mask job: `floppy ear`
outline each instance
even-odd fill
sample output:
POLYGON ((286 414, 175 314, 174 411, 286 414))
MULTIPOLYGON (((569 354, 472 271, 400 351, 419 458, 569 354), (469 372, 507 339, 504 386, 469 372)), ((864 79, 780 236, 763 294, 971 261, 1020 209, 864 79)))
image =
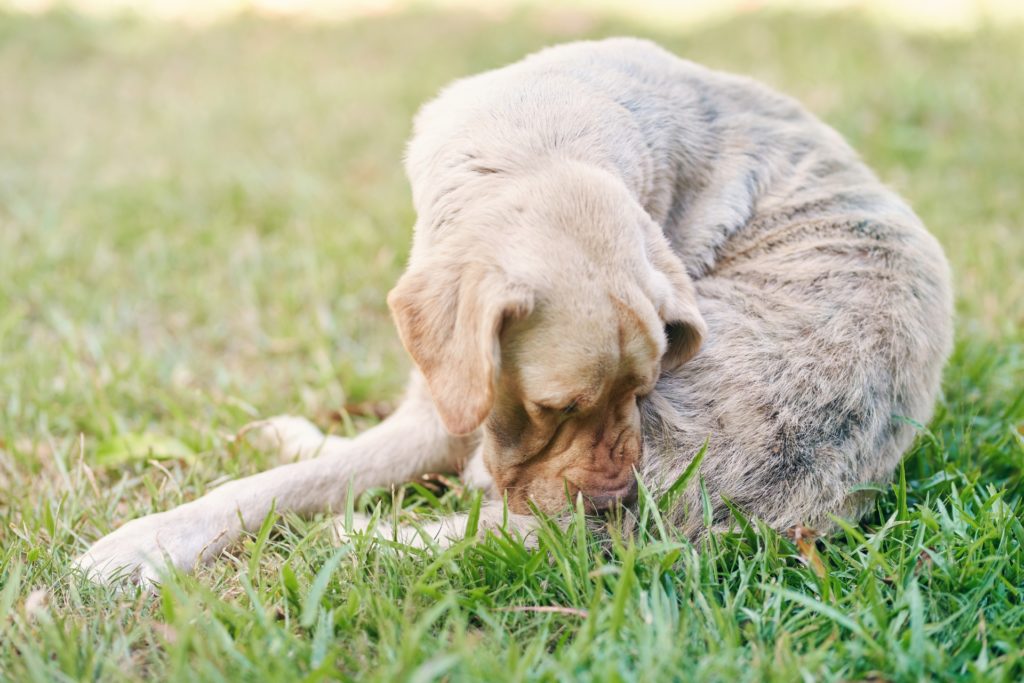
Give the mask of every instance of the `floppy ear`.
POLYGON ((495 385, 500 359, 499 337, 504 321, 527 316, 533 307, 533 292, 524 286, 511 283, 503 272, 477 264, 455 266, 433 263, 408 270, 388 296, 388 302, 404 346, 425 377, 434 403, 448 431, 455 435, 468 434, 481 425, 493 406, 495 385))
POLYGON ((670 370, 680 367, 697 353, 707 332, 707 326, 697 306, 694 286, 681 261, 672 250, 659 227, 655 233, 648 233, 647 246, 648 257, 652 265, 668 282, 668 292, 661 294, 655 304, 665 325, 668 347, 662 361, 663 368, 670 370))

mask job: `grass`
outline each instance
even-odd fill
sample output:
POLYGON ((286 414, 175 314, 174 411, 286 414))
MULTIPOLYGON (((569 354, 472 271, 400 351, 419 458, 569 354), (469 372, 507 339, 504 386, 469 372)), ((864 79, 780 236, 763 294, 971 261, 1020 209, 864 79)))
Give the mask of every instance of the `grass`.
MULTIPOLYGON (((531 10, 496 16, 415 11, 329 24, 287 23, 244 17, 200 29, 123 18, 90 19, 65 11, 33 16, 0 13, 0 680, 690 680, 1020 680, 1024 675, 1024 476, 1024 202, 1020 200, 1024 43, 1019 29, 990 27, 955 37, 905 33, 852 15, 752 13, 683 31, 584 13, 531 10), (577 520, 566 532, 548 528, 534 554, 508 538, 464 543, 446 551, 403 552, 361 539, 337 548, 324 520, 269 519, 264 530, 194 577, 174 576, 155 597, 89 586, 70 571, 70 559, 89 543, 132 517, 190 500, 221 480, 265 468, 267 460, 230 437, 254 417, 290 412, 309 415, 340 432, 373 422, 359 414, 397 395, 408 366, 386 312, 384 296, 403 266, 413 214, 399 161, 414 109, 454 76, 504 64, 550 41, 623 33, 650 36, 689 59, 753 75, 797 96, 849 138, 881 176, 907 197, 947 249, 957 280, 958 340, 937 414, 908 455, 900 477, 865 520, 828 539, 794 541, 752 524, 696 549, 658 523, 658 506, 650 500, 640 535, 600 547, 577 520)), ((408 488, 398 507, 471 507, 472 498, 452 491, 438 499, 408 488)))

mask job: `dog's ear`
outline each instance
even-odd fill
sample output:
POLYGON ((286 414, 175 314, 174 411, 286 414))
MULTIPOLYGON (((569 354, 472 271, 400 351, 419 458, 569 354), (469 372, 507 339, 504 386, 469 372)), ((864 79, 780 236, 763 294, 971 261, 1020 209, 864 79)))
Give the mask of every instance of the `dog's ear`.
POLYGON ((698 308, 694 286, 682 263, 673 251, 660 229, 652 223, 655 230, 648 233, 647 252, 651 264, 668 282, 667 292, 659 292, 656 302, 659 314, 665 325, 668 346, 662 361, 663 368, 669 370, 680 367, 697 353, 707 332, 707 326, 698 308))
POLYGON ((388 296, 388 302, 404 346, 425 377, 434 403, 448 431, 455 435, 468 434, 480 426, 492 409, 500 355, 500 334, 505 321, 525 317, 533 309, 533 291, 524 286, 512 283, 503 272, 478 264, 463 265, 431 263, 408 269, 388 296))

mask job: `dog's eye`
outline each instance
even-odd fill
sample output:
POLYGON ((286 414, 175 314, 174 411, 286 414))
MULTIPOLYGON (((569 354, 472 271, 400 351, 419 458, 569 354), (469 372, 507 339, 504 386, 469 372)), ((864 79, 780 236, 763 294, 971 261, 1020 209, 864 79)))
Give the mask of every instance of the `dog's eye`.
POLYGON ((560 407, 556 405, 541 403, 532 403, 541 416, 548 418, 556 418, 561 421, 580 413, 579 399, 574 399, 567 405, 560 407))

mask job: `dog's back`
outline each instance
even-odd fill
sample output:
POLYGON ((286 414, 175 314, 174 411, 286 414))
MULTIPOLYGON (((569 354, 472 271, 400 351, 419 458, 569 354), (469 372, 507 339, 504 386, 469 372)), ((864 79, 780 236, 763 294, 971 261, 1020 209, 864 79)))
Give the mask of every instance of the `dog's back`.
MULTIPOLYGON (((714 502, 722 496, 779 529, 800 523, 821 529, 831 528, 830 515, 857 518, 871 497, 852 493, 859 484, 887 482, 919 425, 928 421, 939 389, 941 368, 951 346, 951 309, 947 267, 939 246, 893 198, 890 205, 872 200, 885 195, 877 188, 830 185, 825 178, 816 192, 798 193, 756 209, 751 219, 716 251, 715 263, 696 283, 701 310, 710 329, 700 353, 673 376, 663 376, 646 412, 644 479, 651 482, 672 483, 708 436, 709 449, 701 470, 714 502)), ((730 512, 718 504, 715 522, 727 522, 730 512)), ((685 523, 694 532, 702 525, 692 514, 685 523)), ((693 493, 689 511, 701 509, 693 493)))
MULTIPOLYGON (((708 122, 709 173, 698 180, 699 190, 675 191, 663 224, 690 269, 709 330, 701 352, 675 375, 663 377, 646 410, 644 478, 656 487, 671 485, 708 437, 709 447, 701 471, 715 507, 715 523, 727 523, 731 516, 721 497, 781 530, 800 523, 826 531, 833 526, 831 515, 858 518, 872 498, 858 485, 887 482, 920 425, 930 419, 952 340, 950 277, 942 250, 909 208, 877 180, 839 136, 792 101, 750 81, 679 62, 685 91, 700 93, 697 119, 708 122)), ((696 489, 680 509, 684 525, 694 533, 702 527, 696 489)))

